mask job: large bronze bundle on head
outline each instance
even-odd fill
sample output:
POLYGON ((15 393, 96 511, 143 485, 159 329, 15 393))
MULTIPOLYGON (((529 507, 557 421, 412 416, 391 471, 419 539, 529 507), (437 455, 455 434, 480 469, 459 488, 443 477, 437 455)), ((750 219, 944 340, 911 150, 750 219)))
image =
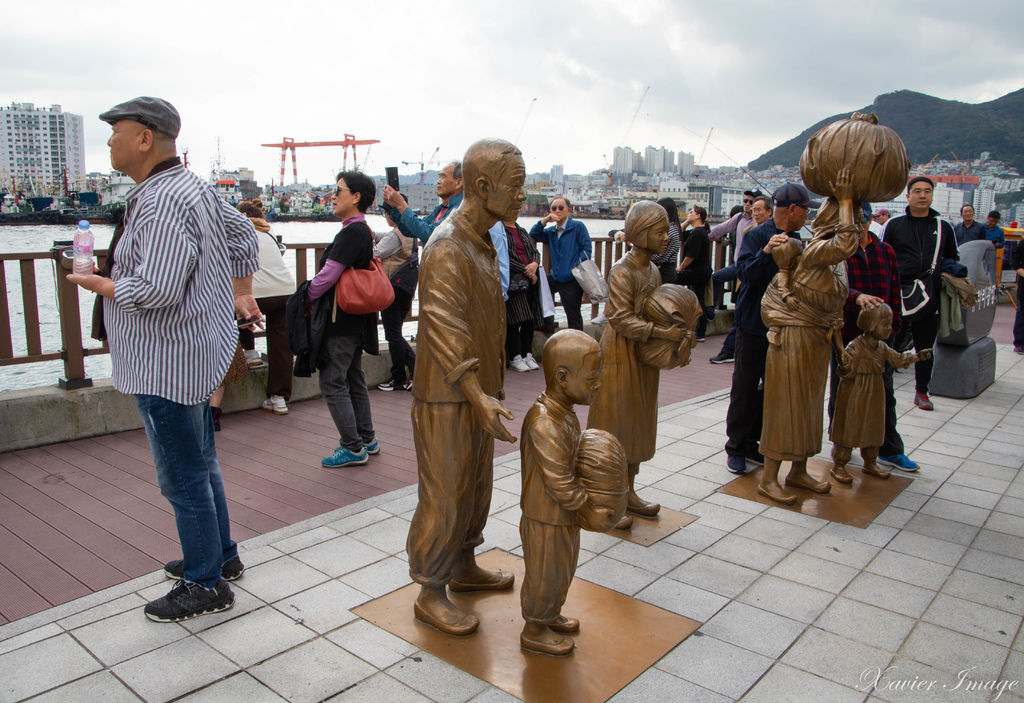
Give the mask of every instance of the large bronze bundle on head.
POLYGON ((595 521, 579 512, 581 528, 591 531, 605 532, 611 529, 622 517, 625 511, 628 482, 626 457, 621 444, 615 436, 605 430, 589 429, 583 432, 579 443, 575 468, 581 484, 588 491, 590 504, 601 511, 602 520, 595 521))
MULTIPOLYGON (((641 313, 644 319, 657 325, 665 327, 679 326, 692 331, 701 312, 700 306, 695 294, 690 289, 674 284, 663 284, 657 288, 645 302, 641 313)), ((689 359, 681 359, 679 353, 680 343, 669 340, 650 338, 640 345, 639 353, 640 359, 646 365, 661 369, 669 369, 685 364, 689 359)))
POLYGON ((800 158, 800 171, 805 186, 815 193, 833 196, 831 185, 842 167, 850 169, 853 177, 855 200, 876 202, 889 200, 901 192, 906 184, 910 164, 903 142, 894 130, 878 124, 877 115, 857 112, 848 119, 839 120, 823 127, 810 138, 800 158))

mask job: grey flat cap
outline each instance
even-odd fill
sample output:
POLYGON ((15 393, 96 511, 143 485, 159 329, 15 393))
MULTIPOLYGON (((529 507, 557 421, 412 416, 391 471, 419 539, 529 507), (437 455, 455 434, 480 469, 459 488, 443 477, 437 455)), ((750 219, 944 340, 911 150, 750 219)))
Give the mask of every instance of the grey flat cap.
POLYGON ((137 121, 149 128, 160 132, 173 138, 177 137, 180 131, 180 116, 176 109, 168 102, 159 98, 142 96, 122 103, 99 115, 101 120, 110 124, 126 119, 137 121))

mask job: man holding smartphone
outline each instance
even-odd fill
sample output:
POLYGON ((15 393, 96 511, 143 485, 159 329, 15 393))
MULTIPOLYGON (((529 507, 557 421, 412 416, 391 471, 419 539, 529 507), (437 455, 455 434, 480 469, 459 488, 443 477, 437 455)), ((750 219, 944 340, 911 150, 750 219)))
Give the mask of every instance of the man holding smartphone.
POLYGON ((438 177, 436 192, 442 202, 427 216, 418 219, 408 206, 402 195, 390 184, 384 187, 382 195, 385 213, 392 220, 403 235, 419 239, 422 243, 426 243, 434 230, 453 211, 462 203, 463 195, 462 164, 458 161, 453 161, 443 168, 438 177))

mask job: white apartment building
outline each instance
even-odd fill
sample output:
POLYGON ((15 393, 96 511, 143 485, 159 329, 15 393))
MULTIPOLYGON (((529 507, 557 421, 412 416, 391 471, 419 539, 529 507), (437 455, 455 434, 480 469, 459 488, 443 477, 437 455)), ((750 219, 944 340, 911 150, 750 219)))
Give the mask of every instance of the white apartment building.
POLYGON ((680 151, 678 154, 677 163, 679 172, 685 179, 693 175, 695 171, 695 162, 694 155, 691 153, 680 151))
POLYGON ((0 107, 0 187, 11 187, 13 181, 19 190, 33 189, 38 194, 57 192, 64 186, 65 171, 69 191, 83 188, 85 169, 83 120, 81 115, 63 112, 60 105, 52 105, 48 108, 37 108, 31 103, 13 103, 8 107, 0 107))

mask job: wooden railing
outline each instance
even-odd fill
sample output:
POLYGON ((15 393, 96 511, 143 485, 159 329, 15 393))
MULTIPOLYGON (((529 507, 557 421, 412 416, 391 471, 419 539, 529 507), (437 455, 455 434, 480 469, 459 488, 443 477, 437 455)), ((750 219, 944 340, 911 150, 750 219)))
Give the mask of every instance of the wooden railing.
MULTIPOLYGON (((63 360, 63 375, 57 379, 59 387, 70 390, 92 385, 92 380, 85 375, 84 357, 110 353, 106 344, 86 347, 83 341, 89 338, 91 319, 83 320, 80 311, 79 288, 66 280, 62 266, 62 252, 68 245, 61 244, 46 252, 0 254, 0 367, 55 360, 63 360), (36 261, 53 261, 60 334, 60 347, 44 349, 39 316, 40 305, 36 261), (25 353, 14 353, 11 305, 7 290, 7 267, 16 268, 20 271, 21 286, 20 305, 24 325, 25 353)), ((314 275, 314 268, 329 244, 324 242, 286 244, 287 248, 294 256, 297 285, 314 275)), ((626 245, 606 237, 593 237, 594 261, 606 277, 612 266, 626 252, 626 245)), ((721 268, 729 259, 729 252, 723 243, 713 242, 712 260, 714 269, 721 268)), ((539 244, 546 270, 550 270, 550 254, 539 244)), ((97 262, 101 267, 107 250, 96 250, 97 262)), ((592 315, 599 313, 599 305, 591 304, 592 315)))

